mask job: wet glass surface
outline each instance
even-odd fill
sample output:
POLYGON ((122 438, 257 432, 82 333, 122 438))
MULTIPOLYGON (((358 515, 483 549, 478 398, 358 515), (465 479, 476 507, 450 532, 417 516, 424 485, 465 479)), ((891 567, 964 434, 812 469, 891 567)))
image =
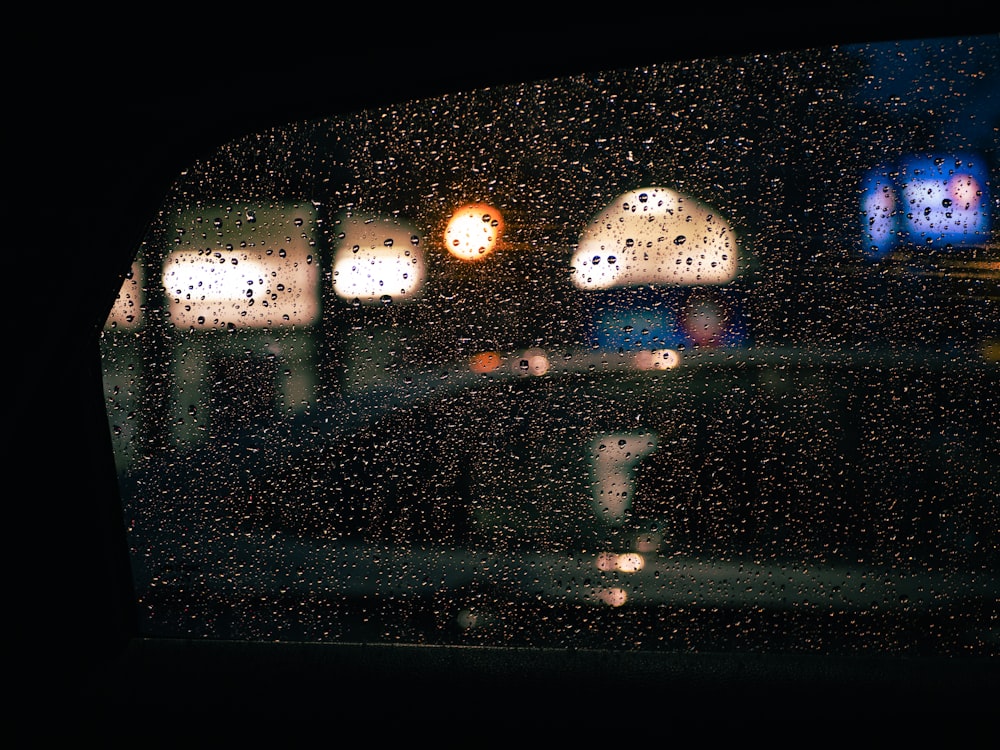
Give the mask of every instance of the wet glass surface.
POLYGON ((102 338, 107 403, 144 635, 206 638, 587 647, 648 650, 995 655, 998 651, 998 397, 1000 258, 995 223, 1000 44, 992 36, 857 46, 672 64, 453 94, 335 119, 296 123, 229 143, 179 176, 140 249, 102 338))

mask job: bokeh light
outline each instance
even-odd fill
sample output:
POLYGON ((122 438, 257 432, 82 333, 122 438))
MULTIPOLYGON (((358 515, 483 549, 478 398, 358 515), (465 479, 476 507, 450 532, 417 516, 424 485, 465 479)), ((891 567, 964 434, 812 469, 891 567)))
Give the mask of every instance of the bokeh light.
POLYGON ((620 195, 587 226, 572 257, 573 283, 581 289, 607 289, 657 283, 685 285, 726 283, 736 277, 738 258, 736 238, 727 221, 713 207, 664 187, 647 187, 620 195))
POLYGON ((348 300, 357 299, 364 303, 377 303, 407 301, 418 296, 425 280, 426 270, 419 235, 412 226, 396 219, 371 216, 342 217, 339 222, 342 232, 333 260, 333 287, 338 296, 348 300))
POLYGON ((176 251, 170 255, 164 266, 162 282, 168 296, 171 319, 178 328, 213 328, 228 325, 243 327, 274 327, 313 324, 319 313, 317 286, 319 277, 318 267, 311 260, 311 249, 303 244, 279 249, 229 250, 216 252, 196 251, 176 251))
POLYGON ((122 285, 110 312, 105 325, 107 329, 123 328, 132 329, 139 327, 143 321, 144 293, 143 265, 138 262, 133 262, 129 273, 123 281, 122 285))
POLYGON ((504 220, 499 210, 485 203, 471 203, 463 206, 454 213, 447 224, 444 236, 445 247, 453 256, 462 260, 471 261, 479 260, 491 254, 496 248, 504 229, 504 220))

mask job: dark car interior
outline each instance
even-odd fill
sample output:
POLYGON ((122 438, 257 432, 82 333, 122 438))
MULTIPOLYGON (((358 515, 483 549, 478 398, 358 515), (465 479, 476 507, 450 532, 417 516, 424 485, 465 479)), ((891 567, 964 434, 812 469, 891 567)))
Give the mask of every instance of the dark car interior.
POLYGON ((145 637, 141 631, 102 386, 99 334, 144 234, 175 177, 221 143, 275 126, 459 91, 648 64, 900 39, 997 33, 996 22, 971 9, 936 13, 853 11, 689 9, 655 12, 564 10, 541 19, 496 6, 447 18, 378 11, 387 18, 335 17, 321 24, 305 15, 230 19, 155 19, 121 28, 82 19, 54 31, 42 22, 21 32, 13 109, 16 210, 9 213, 25 236, 18 240, 27 299, 13 320, 27 323, 28 357, 12 361, 14 417, 8 497, 17 511, 7 531, 17 551, 8 575, 16 584, 7 609, 18 633, 8 644, 15 668, 14 746, 47 746, 62 740, 164 747, 272 741, 380 744, 419 739, 452 747, 609 741, 660 745, 682 736, 707 739, 725 730, 749 737, 856 735, 909 737, 943 729, 956 747, 996 735, 997 655, 941 656, 768 654, 749 651, 636 651, 595 648, 467 646, 145 637))

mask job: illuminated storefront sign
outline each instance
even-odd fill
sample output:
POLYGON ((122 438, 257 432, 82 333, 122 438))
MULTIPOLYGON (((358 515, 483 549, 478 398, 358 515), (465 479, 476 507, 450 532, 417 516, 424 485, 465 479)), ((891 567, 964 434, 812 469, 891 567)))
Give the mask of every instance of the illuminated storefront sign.
POLYGON ((873 169, 862 180, 861 212, 862 216, 862 246, 865 256, 879 260, 901 245, 911 248, 953 249, 984 244, 988 238, 991 224, 986 165, 984 160, 973 154, 911 156, 894 165, 873 169))

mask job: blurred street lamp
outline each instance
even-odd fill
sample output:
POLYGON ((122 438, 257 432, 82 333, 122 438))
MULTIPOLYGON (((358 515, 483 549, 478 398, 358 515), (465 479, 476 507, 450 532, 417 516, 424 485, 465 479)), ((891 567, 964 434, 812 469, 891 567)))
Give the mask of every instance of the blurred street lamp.
POLYGON ((499 210, 485 203, 473 203, 462 206, 454 213, 447 224, 444 236, 445 247, 453 256, 462 260, 473 261, 484 258, 492 253, 496 248, 504 229, 504 219, 499 210))

